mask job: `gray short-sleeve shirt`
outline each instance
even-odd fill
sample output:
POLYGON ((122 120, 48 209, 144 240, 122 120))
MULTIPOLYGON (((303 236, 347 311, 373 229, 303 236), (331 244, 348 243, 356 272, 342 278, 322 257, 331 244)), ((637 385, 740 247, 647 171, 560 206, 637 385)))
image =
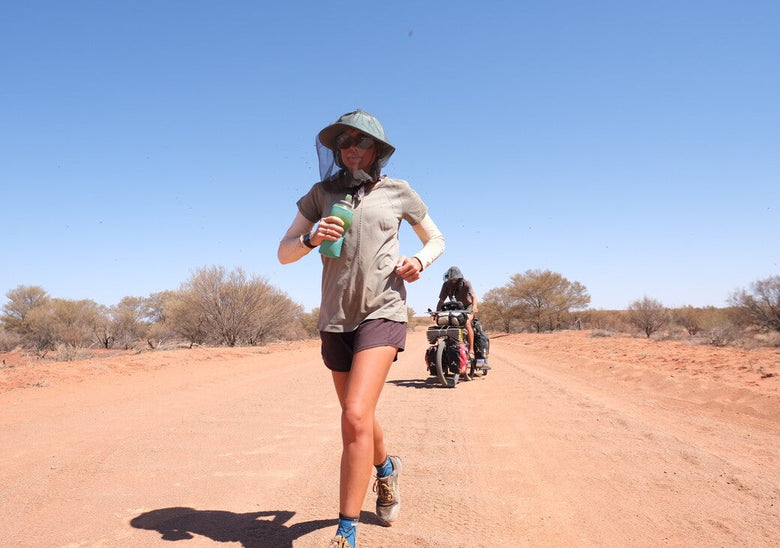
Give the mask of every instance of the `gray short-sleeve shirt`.
MULTIPOLYGON (((402 322, 407 322, 406 293, 403 279, 395 273, 395 265, 400 254, 399 231, 401 220, 405 220, 412 225, 420 224, 427 212, 427 207, 407 181, 385 177, 366 187, 364 194, 355 207, 352 225, 345 234, 340 258, 322 257, 322 293, 318 330, 332 332, 349 332, 355 330, 364 320, 382 318, 402 322)), ((345 197, 351 191, 320 183, 315 184, 297 203, 299 210, 304 217, 314 223, 329 215, 332 205, 345 197)))
POLYGON ((470 281, 465 279, 460 279, 458 284, 452 284, 448 281, 443 283, 439 295, 439 299, 444 300, 451 298, 461 302, 468 310, 473 306, 473 300, 472 296, 476 294, 470 281))

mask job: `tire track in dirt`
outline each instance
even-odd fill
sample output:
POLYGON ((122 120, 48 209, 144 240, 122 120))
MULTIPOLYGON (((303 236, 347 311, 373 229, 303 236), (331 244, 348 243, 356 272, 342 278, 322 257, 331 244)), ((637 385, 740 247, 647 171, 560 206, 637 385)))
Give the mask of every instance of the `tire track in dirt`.
MULTIPOLYGON (((527 407, 530 422, 548 425, 531 435, 548 446, 534 453, 531 472, 541 474, 533 484, 548 486, 540 502, 558 506, 559 515, 570 517, 550 528, 546 522, 544 539, 579 522, 590 535, 567 539, 575 543, 614 544, 616 540, 634 545, 654 545, 657 541, 689 543, 693 537, 706 544, 716 544, 726 537, 757 546, 776 533, 777 464, 766 474, 767 459, 745 460, 735 447, 713 442, 712 429, 723 432, 721 418, 691 417, 688 404, 676 408, 666 399, 635 399, 636 391, 620 389, 585 376, 584 381, 573 374, 572 358, 563 366, 525 354, 510 341, 497 341, 494 346, 524 358, 502 360, 521 379, 549 404, 543 412, 536 406, 527 407), (740 492, 736 492, 727 478, 749 476, 740 492), (557 493, 572 504, 548 500, 549 493, 557 493), (747 506, 751 510, 745 513, 733 511, 747 506)), ((772 447, 772 435, 759 428, 746 431, 743 423, 736 429, 733 424, 728 427, 730 434, 743 438, 753 436, 772 447)), ((540 446, 529 438, 531 450, 540 446)))

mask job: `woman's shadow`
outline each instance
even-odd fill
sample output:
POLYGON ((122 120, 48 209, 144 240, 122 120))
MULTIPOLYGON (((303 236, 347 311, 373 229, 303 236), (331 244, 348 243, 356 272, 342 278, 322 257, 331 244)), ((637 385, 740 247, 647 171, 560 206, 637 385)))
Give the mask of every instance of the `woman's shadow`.
MULTIPOLYGON (((130 521, 131 526, 138 529, 154 530, 160 533, 163 540, 174 541, 191 539, 195 535, 203 536, 218 542, 240 542, 244 548, 292 548, 294 540, 321 528, 337 525, 338 519, 316 520, 289 525, 285 525, 296 513, 289 511, 266 511, 240 514, 226 511, 212 510, 199 510, 183 507, 172 507, 154 510, 141 514, 130 521)), ((381 524, 374 514, 361 512, 361 523, 381 524)))

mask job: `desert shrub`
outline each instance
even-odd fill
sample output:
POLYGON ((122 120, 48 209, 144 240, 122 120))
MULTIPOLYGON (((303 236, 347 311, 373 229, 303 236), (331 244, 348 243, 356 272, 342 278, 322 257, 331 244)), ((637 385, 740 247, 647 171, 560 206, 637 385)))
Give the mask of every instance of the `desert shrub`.
POLYGON ((87 347, 93 345, 96 341, 95 334, 96 326, 100 323, 103 311, 99 305, 91 300, 79 300, 51 299, 51 313, 55 328, 55 338, 57 345, 62 344, 73 347, 87 347))
POLYGON ((81 347, 63 343, 58 343, 52 353, 48 354, 48 358, 57 361, 75 361, 85 359, 89 356, 83 351, 85 350, 81 347))
POLYGON ((22 336, 25 347, 30 349, 40 356, 55 348, 57 343, 56 324, 54 317, 48 304, 36 307, 29 311, 25 318, 25 328, 22 336))
POLYGON ((249 332, 246 342, 251 345, 264 344, 274 340, 297 340, 303 338, 305 334, 301 322, 301 318, 304 313, 303 308, 300 304, 293 302, 285 293, 261 280, 256 280, 254 290, 258 298, 255 309, 250 316, 249 332))
POLYGON ((189 343, 178 342, 177 340, 167 339, 150 339, 152 340, 147 340, 147 344, 152 350, 156 351, 175 350, 183 348, 191 348, 194 346, 189 343))
POLYGON ((21 345, 22 340, 20 335, 16 333, 11 332, 0 326, 0 351, 5 352, 9 352, 15 349, 21 345))
POLYGON ((100 314, 93 327, 93 335, 95 340, 100 347, 106 349, 112 348, 115 340, 115 336, 112 319, 110 315, 110 309, 101 305, 100 308, 101 309, 100 314))
POLYGON ((127 296, 121 299, 119 303, 111 308, 110 315, 112 320, 111 325, 113 343, 124 349, 133 349, 142 341, 147 339, 151 322, 148 318, 148 302, 144 298, 127 296))
POLYGON ((317 326, 319 312, 319 308, 315 308, 310 312, 305 312, 300 315, 299 321, 302 328, 303 332, 307 338, 319 338, 319 333, 317 326))
POLYGON ((165 304, 166 316, 166 327, 174 332, 174 334, 188 342, 190 346, 205 344, 208 340, 204 314, 190 298, 186 292, 180 291, 172 294, 167 300, 165 304))
POLYGON ((668 310, 663 305, 660 301, 645 296, 643 299, 635 301, 628 306, 628 322, 643 332, 648 338, 654 333, 665 327, 669 323, 670 317, 668 310))
POLYGON ((674 341, 678 341, 691 338, 690 337, 687 330, 671 322, 671 319, 665 328, 654 333, 652 336, 655 340, 674 341))
POLYGON ((737 326, 733 325, 722 325, 708 329, 705 334, 708 344, 718 347, 735 346, 743 339, 745 334, 743 330, 737 326))
POLYGON ((139 350, 178 347, 187 344, 259 345, 276 340, 293 340, 317 336, 316 321, 318 311, 308 314, 285 294, 261 278, 247 277, 240 268, 228 273, 221 266, 199 269, 176 291, 166 291, 145 297, 125 297, 116 305, 109 308, 88 300, 78 301, 51 298, 42 288, 35 286, 20 286, 6 293, 7 301, 0 312, 0 350, 21 346, 42 356, 52 352, 56 355, 67 356, 79 349, 97 345, 105 349, 116 347, 139 350))
POLYGON ((235 346, 242 338, 246 338, 250 327, 251 316, 257 305, 258 295, 253 291, 255 280, 249 279, 240 268, 228 274, 224 267, 214 267, 198 269, 180 289, 181 298, 180 303, 186 313, 202 330, 208 342, 230 346, 235 346))
POLYGON ((627 323, 625 311, 610 310, 588 309, 582 313, 584 323, 587 328, 612 332, 625 332, 629 330, 627 323))
POLYGON ((558 317, 557 328, 555 329, 580 330, 584 329, 587 324, 585 319, 587 315, 587 311, 562 311, 558 317))
POLYGON ((735 308, 735 316, 738 322, 744 323, 749 322, 760 327, 780 332, 780 276, 774 276, 754 282, 751 286, 751 291, 741 290, 736 291, 730 296, 729 301, 735 308))
POLYGON ((721 326, 734 325, 734 323, 731 318, 732 314, 730 309, 726 308, 706 307, 699 310, 700 318, 700 322, 703 329, 710 329, 721 326))
POLYGON ((172 302, 177 298, 177 291, 163 291, 151 294, 138 303, 137 312, 134 316, 135 330, 133 337, 137 341, 143 338, 147 347, 155 350, 187 346, 192 347, 193 341, 182 342, 182 339, 173 327, 169 317, 172 302))
POLYGON ((34 351, 39 355, 44 355, 53 350, 57 353, 66 354, 57 350, 60 346, 78 348, 90 347, 99 342, 96 334, 99 330, 99 326, 105 319, 104 308, 90 300, 72 300, 47 298, 26 312, 22 321, 17 324, 23 346, 34 351))
POLYGON ((17 333, 23 337, 28 333, 29 327, 29 316, 32 311, 43 306, 47 306, 51 298, 44 289, 38 286, 28 286, 20 285, 6 293, 7 300, 2 309, 3 313, 0 317, 0 322, 5 329, 11 332, 17 333))
MULTIPOLYGON (((156 350, 166 349, 172 347, 180 348, 182 339, 177 332, 172 329, 168 322, 151 323, 146 331, 144 340, 147 347, 156 350)), ((184 346, 192 347, 194 343, 187 340, 184 346)))
POLYGON ((762 346, 774 347, 776 348, 780 347, 780 333, 776 332, 770 332, 768 333, 760 334, 756 337, 762 346))
POLYGON ((596 330, 591 330, 588 334, 588 338, 599 338, 610 337, 614 336, 614 332, 606 330, 598 329, 594 329, 596 330))
POLYGON ((701 315, 698 309, 691 306, 684 306, 686 307, 672 311, 673 322, 685 329, 689 335, 694 336, 702 329, 701 315))
POLYGON ((771 331, 755 326, 748 328, 744 328, 737 326, 732 326, 735 333, 732 336, 733 341, 727 341, 728 346, 734 346, 746 349, 754 349, 780 346, 780 332, 771 331))
POLYGON ((292 340, 305 337, 305 330, 302 326, 303 308, 279 290, 258 277, 248 277, 240 267, 228 273, 222 266, 198 269, 169 300, 166 316, 171 328, 192 343, 220 344, 230 346, 240 344, 259 345, 274 340, 292 340))

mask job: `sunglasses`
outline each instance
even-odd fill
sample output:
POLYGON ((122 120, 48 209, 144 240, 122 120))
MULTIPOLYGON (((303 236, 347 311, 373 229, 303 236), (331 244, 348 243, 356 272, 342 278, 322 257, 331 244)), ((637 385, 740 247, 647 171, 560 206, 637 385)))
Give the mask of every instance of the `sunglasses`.
POLYGON ((347 149, 356 146, 361 149, 367 150, 374 146, 374 140, 366 135, 360 134, 354 137, 346 133, 343 133, 336 138, 336 146, 340 149, 347 149))

